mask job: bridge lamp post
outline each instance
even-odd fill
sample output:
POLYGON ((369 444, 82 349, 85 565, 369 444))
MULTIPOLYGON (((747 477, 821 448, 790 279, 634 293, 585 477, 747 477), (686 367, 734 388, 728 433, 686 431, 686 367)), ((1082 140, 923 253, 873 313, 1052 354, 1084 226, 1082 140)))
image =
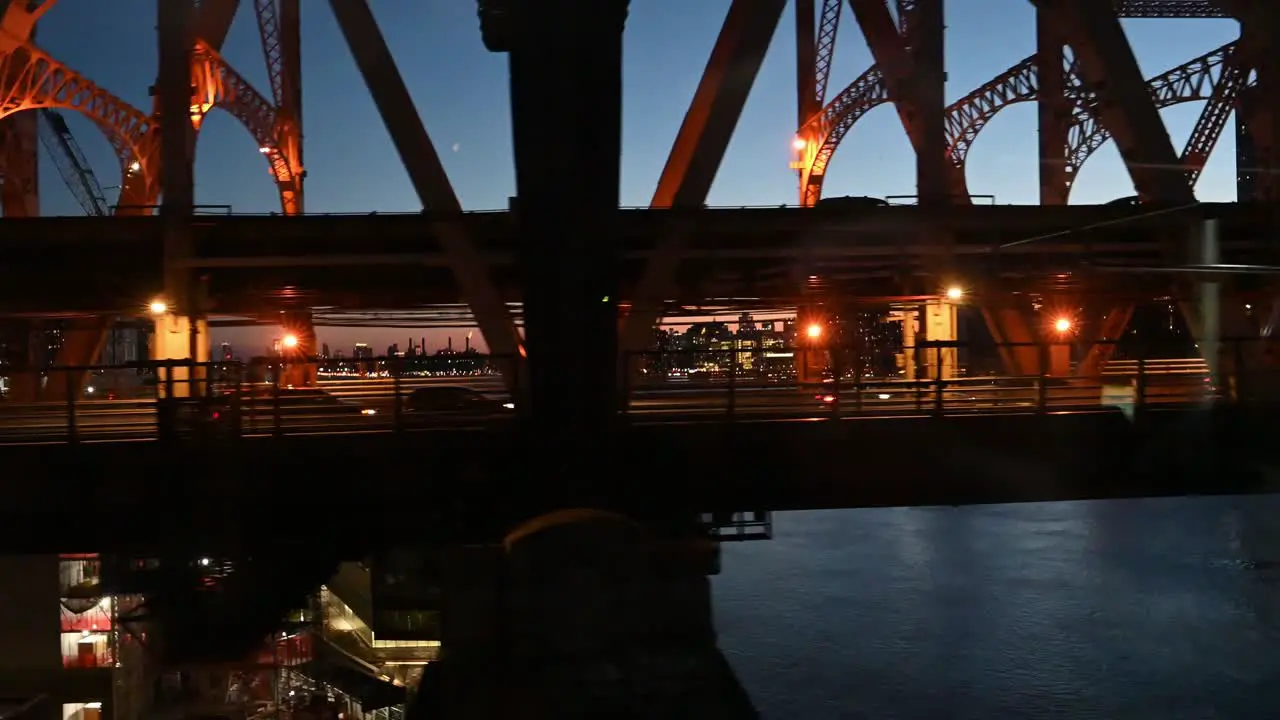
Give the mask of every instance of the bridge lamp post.
POLYGON ((1071 317, 1061 316, 1053 320, 1052 327, 1056 334, 1055 341, 1050 343, 1046 349, 1047 355, 1047 374, 1056 377, 1065 377, 1071 374, 1070 364, 1071 360, 1071 346, 1069 342, 1069 337, 1075 327, 1071 317))
POLYGON ((154 316, 161 316, 167 313, 168 309, 167 303, 161 299, 154 299, 149 304, 148 308, 150 313, 154 316))
POLYGON ((948 300, 957 301, 963 297, 964 291, 960 286, 952 286, 947 289, 945 295, 948 300))

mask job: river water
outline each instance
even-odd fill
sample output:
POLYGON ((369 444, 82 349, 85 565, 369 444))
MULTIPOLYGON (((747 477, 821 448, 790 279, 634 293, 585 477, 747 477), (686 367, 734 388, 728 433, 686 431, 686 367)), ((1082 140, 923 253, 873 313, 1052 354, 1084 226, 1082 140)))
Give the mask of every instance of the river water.
POLYGON ((1069 718, 1073 720, 1190 719, 1274 720, 1280 717, 1280 496, 1093 502, 947 508, 807 512, 777 515, 774 541, 725 545, 722 572, 713 585, 721 646, 765 719, 901 718, 906 719, 1069 718))

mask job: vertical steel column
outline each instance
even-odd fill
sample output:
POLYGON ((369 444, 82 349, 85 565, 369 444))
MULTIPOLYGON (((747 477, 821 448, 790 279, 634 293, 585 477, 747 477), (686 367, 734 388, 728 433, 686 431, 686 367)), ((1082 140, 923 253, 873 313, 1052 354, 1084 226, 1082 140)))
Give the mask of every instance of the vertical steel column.
POLYGON ((1273 44, 1280 29, 1280 7, 1272 0, 1261 0, 1255 4, 1252 15, 1243 31, 1248 37, 1250 46, 1261 49, 1257 55, 1257 83, 1255 99, 1254 116, 1250 119, 1254 151, 1258 169, 1256 190, 1259 200, 1274 202, 1280 199, 1280 135, 1280 53, 1276 52, 1273 44))
POLYGON ((1040 205, 1065 205, 1068 198, 1067 152, 1071 105, 1066 95, 1066 77, 1064 69, 1064 40, 1053 20, 1042 8, 1036 8, 1036 31, 1037 37, 1036 70, 1039 86, 1037 99, 1039 134, 1039 161, 1040 205))
POLYGON ((190 3, 157 0, 159 59, 159 70, 156 91, 161 122, 161 185, 163 193, 160 212, 164 220, 164 248, 165 290, 169 306, 194 319, 200 313, 193 296, 194 285, 185 264, 191 255, 190 220, 194 205, 193 159, 194 129, 190 121, 191 91, 191 58, 193 43, 190 33, 190 3))
MULTIPOLYGON (((296 154, 297 168, 305 167, 303 153, 303 110, 300 0, 281 0, 279 21, 285 97, 293 130, 296 135, 296 154)), ((306 173, 298 181, 299 191, 306 173)))
MULTIPOLYGON (((0 204, 5 218, 24 217, 35 217, 40 214, 38 116, 35 112, 13 113, 0 121, 0 167, 3 171, 3 183, 0 187, 0 204)), ((4 10, 3 31, 11 34, 17 32, 14 41, 34 41, 37 27, 35 19, 23 8, 12 5, 4 10)), ((4 78, 9 87, 22 80, 17 75, 23 67, 20 63, 12 70, 13 76, 4 78)))
POLYGON ((797 101, 797 128, 803 127, 807 121, 821 109, 820 105, 821 99, 816 97, 817 86, 816 21, 815 0, 795 0, 796 83, 797 101))
POLYGON ((1258 198, 1257 166, 1258 155, 1249 119, 1254 116, 1257 99, 1257 88, 1246 88, 1241 92, 1235 114, 1237 198, 1237 202, 1255 202, 1258 198))
POLYGON ((511 97, 518 200, 515 217, 520 239, 525 331, 530 377, 530 408, 539 426, 560 439, 543 445, 561 458, 568 448, 605 449, 617 399, 617 273, 620 260, 616 231, 621 149, 621 90, 622 36, 628 0, 549 0, 524 7, 510 55, 511 97))
POLYGON ((949 188, 946 129, 944 0, 917 0, 911 15, 909 46, 912 60, 912 74, 910 82, 913 92, 915 116, 913 122, 919 132, 920 142, 917 148, 917 189, 919 205, 926 207, 940 207, 948 204, 951 188, 949 188))
MULTIPOLYGON (((3 184, 0 188, 0 203, 5 218, 28 217, 38 217, 40 210, 39 194, 38 117, 37 112, 23 112, 10 115, 0 121, 0 136, 3 140, 3 156, 0 160, 3 164, 3 184)), ((19 78, 10 78, 9 82, 18 82, 19 78)))
POLYGON ((281 82, 282 96, 279 100, 280 106, 276 132, 295 175, 289 189, 293 192, 295 212, 301 214, 305 212, 304 182, 306 177, 303 147, 302 73, 301 57, 300 0, 279 0, 278 28, 281 57, 281 82))

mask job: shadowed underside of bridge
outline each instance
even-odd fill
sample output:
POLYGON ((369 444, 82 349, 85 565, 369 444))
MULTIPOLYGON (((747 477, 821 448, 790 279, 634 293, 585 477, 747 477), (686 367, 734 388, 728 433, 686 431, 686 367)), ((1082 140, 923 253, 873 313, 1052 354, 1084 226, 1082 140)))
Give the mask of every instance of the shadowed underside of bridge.
POLYGON ((243 440, 216 448, 143 442, 3 447, 0 458, 8 467, 41 467, 52 482, 13 484, 0 508, 0 546, 9 551, 136 550, 177 543, 204 550, 262 548, 296 532, 297 523, 356 522, 359 533, 337 531, 306 540, 310 547, 353 559, 386 542, 496 542, 520 522, 557 508, 586 506, 612 509, 659 526, 689 527, 698 513, 1044 501, 1280 490, 1280 451, 1266 442, 1275 408, 1222 407, 1211 410, 1147 411, 1130 422, 1120 412, 824 421, 671 424, 620 428, 616 461, 579 477, 550 476, 525 461, 532 455, 521 432, 457 431, 243 440), (66 523, 68 504, 90 516, 119 518, 105 538, 96 524, 66 523), (316 491, 321 468, 326 489, 316 491))

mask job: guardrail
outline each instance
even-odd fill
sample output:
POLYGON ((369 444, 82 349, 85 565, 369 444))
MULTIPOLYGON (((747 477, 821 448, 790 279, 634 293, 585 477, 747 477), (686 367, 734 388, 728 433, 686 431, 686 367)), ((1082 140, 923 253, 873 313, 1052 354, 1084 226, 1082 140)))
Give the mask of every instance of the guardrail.
MULTIPOLYGON (((740 419, 810 419, 931 414, 938 415, 1050 412, 1115 409, 1132 415, 1146 408, 1257 401, 1280 396, 1280 372, 1256 369, 1244 357, 1261 345, 1252 341, 1225 341, 1216 373, 1203 359, 1114 359, 1093 376, 1050 374, 1048 358, 1058 346, 1034 346, 1045 363, 1037 375, 1005 375, 979 371, 980 363, 959 353, 970 348, 960 344, 925 344, 896 353, 870 351, 865 348, 747 347, 643 352, 626 359, 617 411, 630 423, 740 419)), ((447 427, 488 428, 516 417, 514 403, 496 369, 502 359, 472 353, 424 358, 370 358, 281 362, 273 358, 248 363, 168 361, 109 366, 51 368, 40 377, 41 397, 24 403, 14 392, 0 404, 0 443, 203 438, 420 430, 447 427), (91 379, 81 392, 77 383, 87 375, 91 379)), ((1028 345, 985 346, 986 356, 1028 345)))

